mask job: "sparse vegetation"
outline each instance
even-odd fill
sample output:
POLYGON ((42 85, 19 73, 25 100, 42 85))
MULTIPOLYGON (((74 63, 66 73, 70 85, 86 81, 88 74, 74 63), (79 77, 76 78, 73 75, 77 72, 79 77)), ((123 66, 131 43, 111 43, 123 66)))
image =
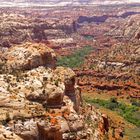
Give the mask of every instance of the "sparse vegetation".
POLYGON ((137 126, 140 127, 140 111, 139 107, 138 107, 134 105, 127 105, 123 103, 119 102, 118 102, 116 98, 112 98, 109 100, 94 99, 90 98, 85 98, 85 101, 91 104, 96 104, 100 106, 104 107, 113 111, 115 111, 120 114, 123 118, 124 116, 124 119, 131 123, 132 123, 137 126))
POLYGON ((85 35, 84 38, 88 40, 92 40, 94 37, 90 35, 85 35))
POLYGON ((140 107, 140 101, 137 99, 133 99, 130 101, 132 103, 130 104, 140 107))
POLYGON ((140 128, 138 127, 136 128, 130 129, 126 129, 125 133, 128 137, 129 135, 129 140, 140 140, 140 135, 139 131, 140 133, 140 128))
POLYGON ((74 68, 79 67, 84 63, 84 59, 86 55, 87 55, 91 52, 93 48, 90 46, 86 46, 78 50, 72 54, 71 55, 62 57, 58 59, 57 64, 59 66, 69 67, 74 68))

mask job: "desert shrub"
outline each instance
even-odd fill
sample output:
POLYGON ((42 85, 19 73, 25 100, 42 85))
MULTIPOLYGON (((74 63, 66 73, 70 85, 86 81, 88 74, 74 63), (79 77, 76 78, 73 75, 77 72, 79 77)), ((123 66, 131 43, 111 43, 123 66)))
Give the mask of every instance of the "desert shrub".
POLYGON ((110 102, 106 105, 106 109, 107 107, 108 109, 113 110, 117 108, 118 106, 118 104, 111 102, 110 102))
POLYGON ((132 102, 132 106, 133 105, 140 107, 140 102, 132 102))
POLYGON ((110 99, 107 104, 106 107, 107 108, 111 110, 113 110, 117 108, 118 108, 118 103, 116 98, 114 97, 110 98, 110 99))
POLYGON ((110 97, 110 102, 118 104, 117 99, 118 98, 113 97, 111 99, 110 97))
POLYGON ((130 101, 132 105, 134 105, 138 107, 140 107, 140 101, 136 99, 131 99, 130 101))

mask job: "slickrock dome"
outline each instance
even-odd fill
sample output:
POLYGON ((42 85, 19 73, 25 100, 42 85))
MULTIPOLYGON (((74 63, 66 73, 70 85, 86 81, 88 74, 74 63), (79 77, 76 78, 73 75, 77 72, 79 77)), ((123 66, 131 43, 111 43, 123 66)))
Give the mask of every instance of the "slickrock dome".
POLYGON ((91 123, 96 126, 100 122, 101 129, 104 130, 103 118, 99 112, 90 106, 82 109, 81 91, 75 81, 75 74, 70 68, 56 67, 55 66, 56 57, 53 50, 49 48, 43 44, 35 44, 27 43, 23 45, 18 45, 11 48, 4 54, 5 60, 3 59, 6 63, 2 66, 10 72, 12 71, 12 74, 7 73, 3 74, 0 74, 0 140, 60 140, 93 139, 100 139, 99 131, 100 131, 98 127, 96 128, 91 127, 86 123, 86 119, 90 119, 91 123), (22 70, 19 72, 15 71, 17 70, 22 70), (97 131, 93 131, 93 129, 97 131))

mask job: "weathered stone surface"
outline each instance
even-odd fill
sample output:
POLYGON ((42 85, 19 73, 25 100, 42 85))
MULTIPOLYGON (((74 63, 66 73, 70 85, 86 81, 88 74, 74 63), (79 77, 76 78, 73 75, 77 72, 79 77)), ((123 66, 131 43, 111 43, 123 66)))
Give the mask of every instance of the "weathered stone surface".
POLYGON ((24 44, 26 45, 11 47, 5 54, 6 62, 5 67, 9 72, 13 71, 12 75, 8 73, 0 74, 0 122, 3 126, 4 130, 0 128, 1 133, 0 138, 3 140, 13 139, 18 140, 22 139, 25 140, 62 140, 69 139, 73 140, 78 139, 88 139, 93 136, 92 131, 86 129, 91 126, 85 125, 86 118, 87 120, 89 116, 92 118, 91 120, 98 124, 98 122, 95 118, 102 117, 101 115, 94 113, 93 114, 94 110, 85 111, 85 113, 82 112, 82 108, 81 91, 76 83, 75 78, 75 73, 69 68, 58 67, 54 67, 55 61, 55 55, 53 51, 44 45, 40 44, 24 44), (19 72, 15 72, 15 70, 22 70, 19 72), (7 138, 4 137, 5 133, 7 138), (42 57, 43 54, 46 57, 42 57))
POLYGON ((24 140, 12 132, 5 129, 4 128, 3 126, 0 126, 0 140, 24 140))
POLYGON ((23 45, 18 45, 10 48, 7 52, 5 52, 4 56, 6 60, 7 60, 5 65, 5 69, 9 71, 20 70, 29 70, 35 68, 39 66, 45 66, 53 68, 55 67, 56 58, 55 54, 52 49, 48 48, 46 45, 42 44, 37 44, 27 43, 23 45))

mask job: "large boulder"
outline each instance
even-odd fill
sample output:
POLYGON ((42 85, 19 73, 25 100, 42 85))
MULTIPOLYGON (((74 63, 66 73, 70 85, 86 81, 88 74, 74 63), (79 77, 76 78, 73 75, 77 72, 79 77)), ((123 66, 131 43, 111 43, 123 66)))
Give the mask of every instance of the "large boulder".
POLYGON ((44 66, 53 68, 55 67, 56 57, 56 56, 54 52, 51 48, 49 48, 45 45, 44 44, 30 43, 26 43, 23 45, 19 45, 9 48, 9 50, 4 54, 5 60, 6 58, 5 70, 8 70, 9 72, 17 70, 29 70, 35 68, 39 66, 44 66))

